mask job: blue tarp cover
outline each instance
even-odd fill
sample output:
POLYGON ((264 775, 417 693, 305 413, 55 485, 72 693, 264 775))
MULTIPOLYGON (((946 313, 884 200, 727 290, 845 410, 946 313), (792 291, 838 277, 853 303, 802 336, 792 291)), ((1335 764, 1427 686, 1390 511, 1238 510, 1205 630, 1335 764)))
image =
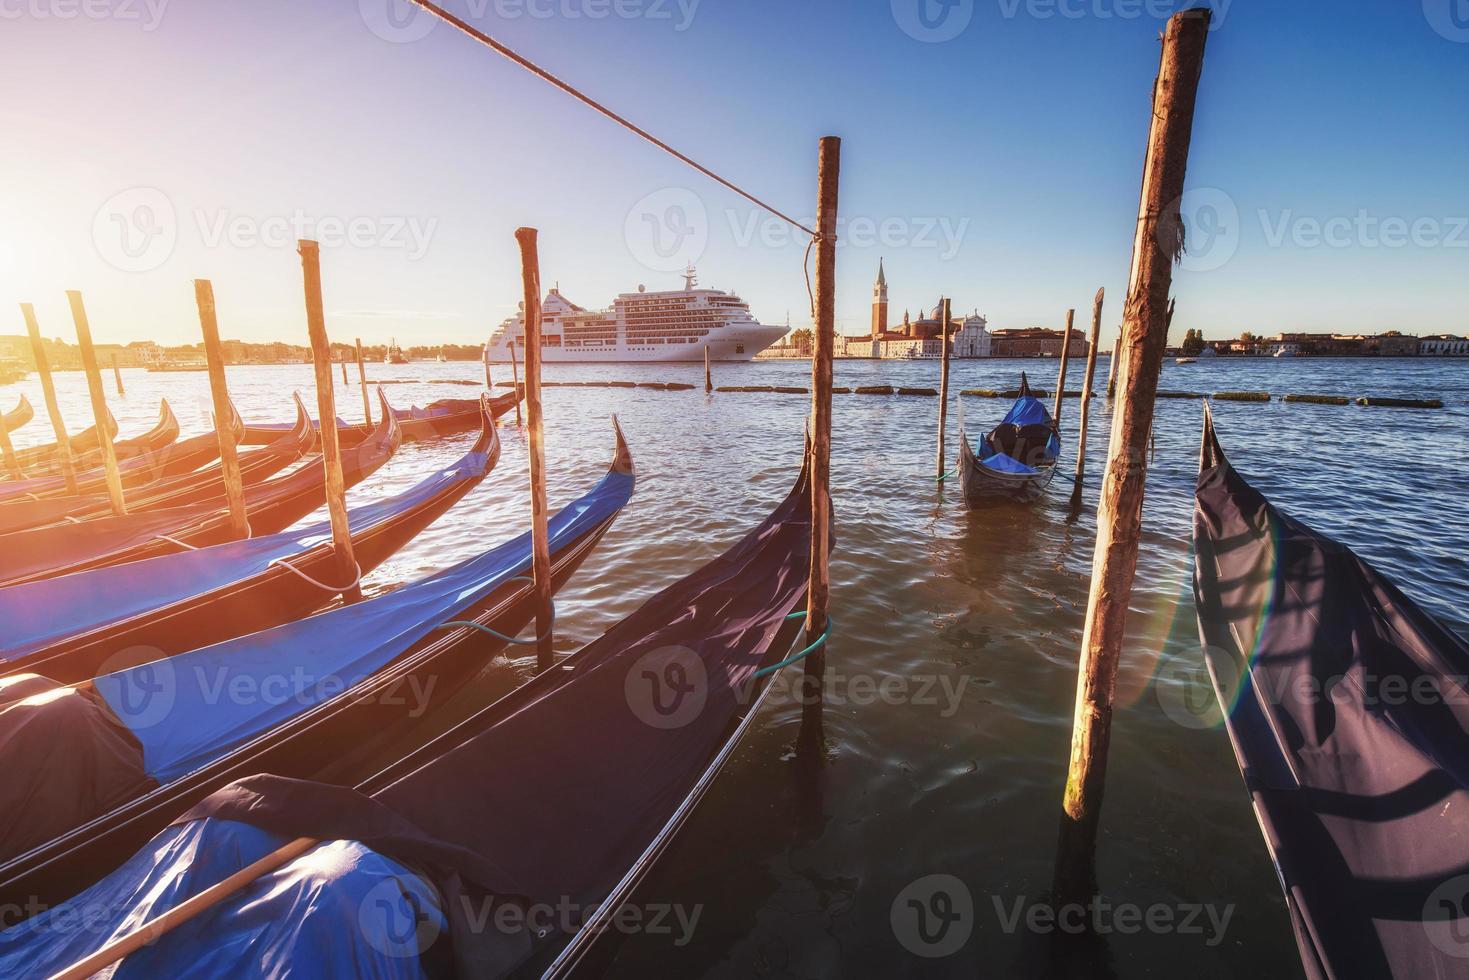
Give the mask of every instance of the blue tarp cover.
MULTIPOLYGON (((262 571, 273 561, 290 558, 331 540, 330 524, 325 522, 277 534, 46 579, 0 589, 0 623, 5 624, 0 640, 0 664, 25 657, 66 637, 85 632, 212 591, 262 571)), ((445 485, 483 472, 487 462, 484 453, 469 453, 452 465, 429 476, 405 492, 350 510, 351 531, 357 534, 438 493, 445 485)), ((158 518, 165 523, 177 520, 164 511, 158 518)))
MULTIPOLYGON (((1021 427, 1038 425, 1052 426, 1051 414, 1040 401, 1030 394, 1024 394, 1018 398, 1000 424, 1021 427)), ((1021 475, 1036 474, 1038 470, 996 450, 987 438, 979 441, 978 462, 993 470, 1021 475)), ((1053 433, 1047 443, 1046 459, 1055 460, 1060 454, 1059 437, 1053 433)))
MULTIPOLYGON (((226 642, 96 678, 95 689, 143 745, 145 771, 161 783, 168 783, 218 758, 247 741, 337 695, 388 664, 447 621, 457 618, 513 577, 527 573, 532 559, 528 532, 484 554, 386 595, 226 642)), ((552 552, 615 514, 631 496, 633 476, 613 471, 585 495, 556 514, 549 523, 552 552)))
MULTIPOLYGON (((152 980, 164 977, 237 978, 243 975, 278 978, 419 978, 425 975, 419 952, 424 940, 447 928, 436 889, 411 869, 357 842, 328 841, 179 927, 166 941, 131 954, 111 975, 112 980, 152 980)), ((69 903, 39 914, 0 934, 0 976, 50 976, 285 844, 289 840, 239 822, 208 819, 173 825, 157 835, 122 867, 69 903)))

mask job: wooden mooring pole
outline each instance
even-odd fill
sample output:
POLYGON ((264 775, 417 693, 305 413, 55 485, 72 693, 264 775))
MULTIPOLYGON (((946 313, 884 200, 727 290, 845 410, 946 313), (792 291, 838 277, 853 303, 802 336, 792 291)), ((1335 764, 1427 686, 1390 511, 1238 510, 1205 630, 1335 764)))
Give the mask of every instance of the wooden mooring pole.
POLYGON ((942 345, 941 358, 940 402, 939 407, 936 470, 936 479, 942 481, 945 471, 946 453, 945 444, 950 368, 951 344, 949 329, 951 315, 949 298, 943 298, 940 302, 941 341, 942 345))
POLYGON ((239 467, 236 436, 232 422, 235 414, 229 399, 217 319, 215 300, 211 280, 195 280, 196 304, 199 312, 214 414, 232 533, 237 540, 250 537, 243 483, 239 467))
POLYGON ((75 467, 68 434, 61 414, 53 380, 33 306, 24 302, 20 307, 25 321, 35 363, 42 387, 44 401, 52 424, 57 446, 57 454, 68 492, 74 494, 78 492, 75 467))
MULTIPOLYGON (((355 337, 355 355, 364 409, 365 426, 370 430, 373 424, 370 394, 365 369, 365 361, 361 339, 355 337)), ((346 368, 344 363, 344 381, 346 368)))
POLYGON ((485 380, 485 387, 487 391, 493 391, 493 384, 491 372, 491 366, 489 354, 489 345, 486 344, 482 353, 483 364, 485 380))
POLYGON ((1098 356, 1098 347, 1102 313, 1106 289, 1100 287, 1094 298, 1086 369, 1081 398, 1080 418, 1077 445, 1077 459, 1072 502, 1077 503, 1081 499, 1084 476, 1091 400, 1095 372, 1098 356))
POLYGON ((508 344, 512 369, 512 380, 516 397, 515 406, 517 427, 523 425, 520 395, 520 384, 514 338, 511 338, 508 344))
POLYGON ((100 372, 81 293, 72 289, 66 293, 73 317, 97 427, 99 448, 101 453, 108 491, 115 516, 125 516, 127 512, 120 472, 113 443, 112 429, 100 372))
POLYGON ((118 395, 125 397, 126 394, 120 370, 118 357, 115 353, 111 358, 111 365, 113 370, 116 390, 118 395))
MULTIPOLYGON (((837 227, 841 139, 823 136, 819 145, 816 261, 813 316, 815 331, 812 362, 812 397, 810 447, 810 471, 812 491, 812 522, 805 643, 814 645, 828 630, 829 591, 830 583, 828 554, 831 536, 830 461, 831 454, 833 366, 835 343, 835 304, 837 227)), ((802 692, 803 715, 798 750, 806 752, 808 759, 819 759, 824 741, 823 700, 827 646, 817 646, 805 659, 802 692)))
POLYGON ((706 394, 713 392, 712 375, 710 353, 707 343, 704 350, 705 386, 706 394))
POLYGON ((1054 399, 1053 421, 1058 431, 1060 427, 1066 379, 1068 371, 1069 356, 1074 323, 1075 309, 1067 310, 1065 332, 1060 357, 1060 364, 1054 399))
POLYGON ((1109 359, 1109 372, 1106 397, 1110 399, 1115 398, 1117 373, 1122 351, 1123 331, 1120 329, 1109 359))
POLYGON ((1120 370, 1120 392, 1112 426, 1110 456, 1099 499, 1097 540, 1081 652, 1068 777, 1064 795, 1054 883, 1055 908, 1087 903, 1096 892, 1095 848, 1103 797, 1117 673, 1136 568, 1147 465, 1147 442, 1152 425, 1158 378, 1167 341, 1167 310, 1174 263, 1182 254, 1183 236, 1178 208, 1183 192, 1197 96, 1210 21, 1209 9, 1187 9, 1171 18, 1163 39, 1161 65, 1153 96, 1153 109, 1134 250, 1133 272, 1124 312, 1124 349, 1127 362, 1120 370))
POLYGON ((552 598, 551 569, 548 544, 548 524, 543 421, 541 398, 541 315, 537 235, 537 229, 522 227, 515 234, 521 252, 524 303, 525 385, 526 410, 529 417, 529 460, 532 512, 532 559, 536 604, 537 667, 540 672, 553 666, 551 602, 552 598))
POLYGON ((344 386, 349 384, 347 361, 347 357, 345 352, 340 362, 341 375, 341 379, 344 386))
POLYGON ((322 451, 326 499, 337 562, 337 581, 343 583, 341 590, 343 600, 350 603, 361 600, 360 572, 354 556, 345 493, 331 363, 330 346, 325 323, 319 245, 315 240, 299 240, 298 250, 302 263, 304 295, 317 394, 319 418, 319 439, 322 451))

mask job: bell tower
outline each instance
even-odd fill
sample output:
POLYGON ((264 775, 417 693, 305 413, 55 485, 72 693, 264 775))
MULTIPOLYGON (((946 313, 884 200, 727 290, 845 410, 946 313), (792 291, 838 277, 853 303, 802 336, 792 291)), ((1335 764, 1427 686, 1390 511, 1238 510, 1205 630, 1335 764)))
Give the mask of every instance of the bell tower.
POLYGON ((873 288, 872 319, 871 329, 873 339, 878 338, 888 330, 888 291, 882 259, 880 258, 878 275, 873 288))

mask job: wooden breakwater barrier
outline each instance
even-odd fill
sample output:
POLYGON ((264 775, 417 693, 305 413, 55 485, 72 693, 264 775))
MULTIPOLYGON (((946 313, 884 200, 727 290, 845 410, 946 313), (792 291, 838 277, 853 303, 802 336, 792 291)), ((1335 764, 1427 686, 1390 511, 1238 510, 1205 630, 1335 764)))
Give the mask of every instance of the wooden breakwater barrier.
POLYGON ((1216 401, 1262 403, 1269 402, 1273 399, 1269 392, 1247 391, 1239 391, 1235 392, 1215 392, 1211 398, 1216 401))
POLYGON ((1407 399, 1367 396, 1356 399, 1359 406, 1431 409, 1443 409, 1444 403, 1438 399, 1407 399))
POLYGON ((1346 406, 1351 404, 1351 399, 1341 396, 1310 394, 1292 394, 1283 395, 1282 401, 1288 403, 1298 403, 1340 406, 1346 406))

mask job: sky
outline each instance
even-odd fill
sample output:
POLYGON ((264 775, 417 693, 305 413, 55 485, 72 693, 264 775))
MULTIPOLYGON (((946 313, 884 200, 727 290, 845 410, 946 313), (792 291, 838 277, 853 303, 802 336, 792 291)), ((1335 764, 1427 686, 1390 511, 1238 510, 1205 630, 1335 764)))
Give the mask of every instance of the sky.
MULTIPOLYGON (((695 262, 701 285, 738 292, 763 322, 808 324, 803 235, 402 0, 170 0, 0 0, 0 334, 24 332, 17 303, 34 302, 46 336, 74 337, 63 291, 82 289, 97 341, 198 342, 192 279, 212 279, 225 338, 306 342, 297 237, 320 239, 329 331, 335 340, 480 343, 520 299, 517 226, 539 228, 542 279, 585 307, 606 308, 620 291, 679 288, 684 264, 695 262)), ((449 0, 448 8, 799 221, 811 222, 819 136, 843 137, 837 311, 840 332, 865 333, 878 258, 884 258, 895 320, 949 295, 957 311, 985 313, 992 328, 1059 325, 1071 306, 1083 316, 1098 285, 1108 289, 1107 328, 1120 322, 1161 28, 1184 0, 449 0)), ((1213 0, 1215 29, 1207 50, 1185 200, 1191 251, 1176 275, 1175 342, 1191 327, 1211 338, 1282 331, 1469 333, 1469 134, 1462 103, 1469 86, 1469 3, 1464 0, 1213 0)))

